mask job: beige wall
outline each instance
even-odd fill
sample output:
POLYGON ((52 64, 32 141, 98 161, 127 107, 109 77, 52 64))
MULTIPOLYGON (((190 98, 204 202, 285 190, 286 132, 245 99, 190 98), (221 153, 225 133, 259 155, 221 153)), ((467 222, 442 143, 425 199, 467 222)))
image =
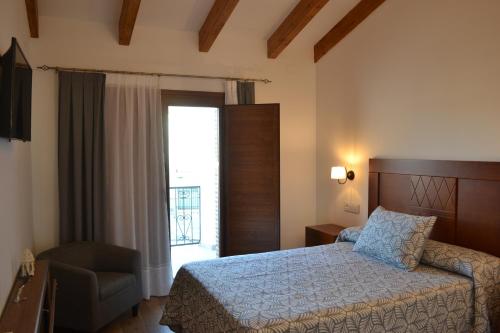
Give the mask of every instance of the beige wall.
POLYGON ((322 59, 317 64, 317 208, 318 223, 333 222, 346 225, 362 224, 367 220, 367 165, 369 157, 474 160, 500 161, 500 5, 500 1, 494 0, 462 1, 448 0, 388 0, 361 25, 322 59), (336 164, 350 164, 356 173, 355 181, 343 186, 329 180, 329 167, 336 164), (353 215, 342 211, 343 203, 349 201, 361 204, 361 215, 353 215))
MULTIPOLYGON (((31 248, 33 244, 31 198, 31 167, 30 144, 17 141, 9 142, 5 138, 0 138, 0 312, 3 307, 14 278, 19 266, 24 248, 31 248)), ((29 41, 24 6, 24 2, 13 0, 2 0, 0 6, 0 55, 7 51, 11 42, 11 37, 16 37, 27 55, 30 59, 29 41)))
MULTIPOLYGON (((277 60, 266 60, 265 40, 242 32, 223 31, 210 53, 198 53, 196 33, 136 27, 131 47, 117 46, 115 27, 104 24, 44 17, 40 18, 41 38, 33 41, 28 38, 22 2, 10 0, 2 3, 0 14, 0 51, 6 51, 11 34, 18 35, 29 54, 33 66, 44 64, 66 66, 93 67, 215 75, 266 77, 274 81, 269 85, 257 84, 257 103, 280 102, 281 106, 282 248, 303 246, 305 224, 334 222, 346 225, 361 224, 366 220, 367 202, 367 162, 369 157, 382 157, 481 160, 500 160, 499 114, 500 100, 500 46, 498 42, 500 2, 493 0, 466 1, 444 0, 388 0, 359 27, 314 66, 311 60, 310 48, 299 49, 292 44, 277 60), (343 186, 329 180, 329 166, 348 163, 356 172, 356 180, 343 186), (361 204, 362 215, 344 214, 341 206, 348 201, 361 204)), ((57 188, 57 81, 54 73, 36 71, 33 84, 33 140, 31 144, 0 142, 1 189, 9 188, 0 194, 1 223, 0 238, 0 301, 5 298, 22 249, 32 245, 31 214, 31 171, 33 182, 33 204, 35 249, 40 251, 56 244, 58 223, 57 188)), ((163 88, 222 91, 221 81, 162 79, 163 88)))
MULTIPOLYGON (((303 246, 304 240, 304 226, 315 222, 315 140, 315 71, 310 48, 301 51, 292 46, 276 60, 267 60, 266 55, 266 41, 244 32, 223 31, 208 54, 197 51, 197 33, 176 31, 137 26, 134 31, 131 46, 118 46, 115 26, 72 20, 44 17, 40 17, 41 37, 31 42, 36 65, 44 64, 77 67, 104 68, 143 71, 158 71, 190 74, 223 75, 268 78, 274 82, 268 85, 256 84, 256 99, 258 103, 276 102, 281 104, 281 239, 283 248, 303 246)), ((54 74, 37 72, 34 78, 33 142, 33 155, 35 247, 38 251, 56 244, 58 227, 57 200, 57 81, 54 74)), ((176 79, 161 79, 162 88, 214 91, 223 91, 223 81, 176 79)))

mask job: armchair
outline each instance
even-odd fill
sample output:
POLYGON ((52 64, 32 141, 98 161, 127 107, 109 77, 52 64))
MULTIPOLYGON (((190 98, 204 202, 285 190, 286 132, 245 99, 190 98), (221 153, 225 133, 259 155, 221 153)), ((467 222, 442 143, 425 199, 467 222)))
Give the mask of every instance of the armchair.
POLYGON ((131 309, 136 316, 142 297, 141 264, 140 252, 134 250, 102 243, 84 242, 77 242, 63 245, 41 253, 36 258, 41 259, 48 259, 50 263, 50 269, 51 277, 56 279, 58 284, 56 298, 55 322, 56 326, 82 331, 95 332, 127 310, 131 309))

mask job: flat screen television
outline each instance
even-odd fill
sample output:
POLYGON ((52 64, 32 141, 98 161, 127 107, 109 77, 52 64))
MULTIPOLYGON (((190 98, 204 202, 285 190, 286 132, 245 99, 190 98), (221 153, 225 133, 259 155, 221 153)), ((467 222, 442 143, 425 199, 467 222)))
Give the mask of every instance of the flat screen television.
POLYGON ((32 69, 15 38, 12 38, 11 48, 1 57, 0 82, 0 137, 11 139, 17 139, 27 141, 31 141, 31 103, 32 81, 32 69))

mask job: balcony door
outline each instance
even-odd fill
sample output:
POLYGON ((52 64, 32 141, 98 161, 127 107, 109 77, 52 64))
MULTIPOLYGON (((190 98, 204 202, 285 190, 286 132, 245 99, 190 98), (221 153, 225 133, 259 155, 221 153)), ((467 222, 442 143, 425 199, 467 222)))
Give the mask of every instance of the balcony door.
POLYGON ((222 148, 223 170, 223 190, 224 206, 221 251, 224 256, 273 251, 280 249, 280 148, 279 139, 280 135, 279 104, 255 104, 251 105, 226 105, 223 114, 222 148))
POLYGON ((219 130, 220 113, 224 100, 224 95, 216 93, 173 91, 164 91, 164 102, 166 106, 166 119, 165 134, 168 139, 168 163, 167 174, 169 181, 169 212, 172 267, 175 274, 182 265, 189 262, 212 259, 219 256, 220 205, 220 168, 219 164, 220 150, 219 130))
POLYGON ((172 263, 174 274, 182 264, 192 261, 206 260, 222 256, 280 250, 280 175, 279 152, 279 104, 233 105, 224 105, 224 93, 181 91, 163 91, 163 101, 165 111, 166 165, 166 174, 169 180, 169 207, 172 263))

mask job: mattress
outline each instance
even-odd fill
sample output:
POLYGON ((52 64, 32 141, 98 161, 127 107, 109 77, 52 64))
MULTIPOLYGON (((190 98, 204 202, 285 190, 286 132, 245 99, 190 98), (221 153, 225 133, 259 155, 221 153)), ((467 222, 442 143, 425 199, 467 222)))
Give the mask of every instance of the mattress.
POLYGON ((469 277, 427 265, 419 265, 415 271, 408 272, 352 251, 353 242, 342 242, 321 246, 223 258, 184 265, 178 272, 168 297, 161 323, 169 326, 176 332, 399 332, 471 332, 475 314, 473 280, 469 277))

